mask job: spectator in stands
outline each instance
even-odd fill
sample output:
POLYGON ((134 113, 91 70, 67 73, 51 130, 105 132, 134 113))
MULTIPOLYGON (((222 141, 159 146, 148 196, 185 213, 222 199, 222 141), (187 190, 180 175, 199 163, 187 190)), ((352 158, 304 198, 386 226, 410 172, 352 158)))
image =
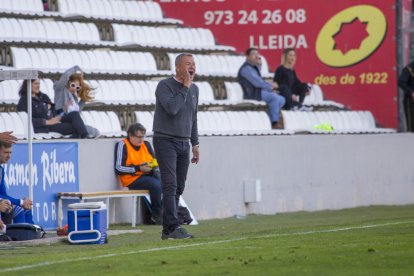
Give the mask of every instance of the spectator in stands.
POLYGON ((55 108, 58 116, 61 116, 61 122, 68 122, 72 123, 76 131, 74 135, 77 138, 95 137, 96 138, 100 135, 98 130, 94 127, 86 126, 81 118, 80 113, 85 104, 93 99, 92 95, 92 88, 84 81, 83 74, 79 66, 74 66, 65 71, 61 76, 59 80, 54 83, 55 99, 55 108))
POLYGON ((239 70, 237 78, 238 81, 242 87, 245 99, 259 100, 265 101, 268 105, 268 114, 272 124, 272 128, 279 128, 278 124, 279 120, 279 112, 285 103, 285 99, 276 92, 277 85, 266 82, 261 76, 260 69, 261 65, 261 61, 258 49, 254 48, 250 48, 246 50, 246 61, 239 70))
POLYGON ((159 163, 161 173, 163 200, 163 229, 161 239, 183 239, 194 238, 184 228, 180 227, 177 212, 180 197, 184 191, 187 174, 190 161, 190 147, 189 142, 191 142, 193 156, 191 160, 192 163, 198 163, 199 159, 199 147, 197 121, 197 114, 199 89, 193 82, 196 71, 194 59, 192 55, 188 53, 182 53, 177 56, 175 60, 176 75, 160 81, 156 89, 156 103, 153 127, 154 136, 153 139, 154 147, 159 163))
POLYGON ((398 82, 399 87, 404 91, 404 96, 403 100, 404 110, 406 118, 407 132, 414 132, 414 62, 409 63, 402 71, 399 77, 398 82))
POLYGON ((294 67, 296 60, 296 53, 295 49, 291 48, 283 49, 282 58, 282 64, 276 69, 273 80, 279 90, 281 95, 285 98, 286 102, 284 108, 285 110, 291 110, 309 111, 313 109, 302 105, 304 101, 306 95, 309 95, 310 90, 307 84, 300 81, 295 72, 294 67))
MULTIPOLYGON (((0 220, 0 229, 3 223, 10 224, 13 220, 13 223, 25 223, 23 222, 34 224, 31 211, 32 205, 32 201, 29 199, 19 199, 11 197, 7 193, 5 182, 5 172, 3 166, 0 165, 1 174, 0 175, 1 179, 0 180, 0 199, 6 199, 10 201, 12 206, 12 211, 10 212, 11 216, 10 217, 10 221, 3 221, 4 217, 4 212, 1 216, 3 217, 0 220)), ((0 141, 0 164, 4 164, 8 162, 11 157, 12 151, 12 144, 5 143, 0 141)))
POLYGON ((117 143, 115 149, 115 171, 117 175, 119 175, 122 185, 131 190, 149 190, 150 194, 152 211, 151 219, 154 223, 162 225, 161 183, 158 166, 152 166, 155 156, 153 149, 148 141, 144 140, 146 132, 144 126, 138 123, 135 123, 130 126, 127 131, 128 137, 117 143))
POLYGON ((0 142, 3 142, 9 144, 13 144, 17 142, 17 138, 11 134, 14 133, 11 131, 9 132, 0 132, 0 142))
MULTIPOLYGON (((56 116, 54 105, 48 96, 40 91, 40 83, 39 79, 31 80, 32 104, 32 121, 35 134, 36 133, 44 133, 55 132, 59 133, 63 135, 71 135, 75 134, 77 136, 75 128, 71 122, 61 122, 61 116, 56 116)), ((27 112, 28 107, 27 98, 27 80, 25 80, 20 88, 19 93, 20 98, 17 106, 17 110, 27 112)))

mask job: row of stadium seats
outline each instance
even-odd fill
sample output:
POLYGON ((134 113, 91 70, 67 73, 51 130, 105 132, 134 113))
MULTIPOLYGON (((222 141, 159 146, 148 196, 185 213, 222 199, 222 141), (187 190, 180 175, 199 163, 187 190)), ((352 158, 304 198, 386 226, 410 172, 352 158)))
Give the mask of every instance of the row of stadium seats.
POLYGON ((8 18, 0 18, 0 27, 2 31, 0 34, 0 38, 5 39, 17 39, 21 40, 24 39, 32 41, 40 40, 53 41, 68 41, 73 42, 77 41, 100 42, 100 38, 98 29, 94 23, 85 23, 61 21, 45 20, 40 20, 8 18))
POLYGON ((373 115, 368 111, 326 111, 306 112, 282 111, 284 129, 299 132, 304 131, 312 133, 336 133, 340 134, 353 133, 389 133, 395 132, 395 130, 389 129, 377 128, 373 115), (333 129, 333 131, 329 131, 322 129, 318 129, 318 127, 324 124, 329 124, 333 129))
MULTIPOLYGON (((294 132, 279 130, 271 130, 270 126, 270 122, 266 113, 261 111, 253 111, 237 112, 226 111, 224 112, 215 111, 211 112, 199 112, 198 121, 200 135, 265 135, 282 134, 291 134, 294 132)), ((119 119, 113 111, 84 111, 80 113, 85 123, 98 129, 103 137, 121 137, 126 135, 126 132, 122 130, 119 119)), ((27 138, 27 113, 23 112, 2 112, 0 115, 0 131, 12 130, 17 137, 22 139, 27 138)), ((141 123, 146 127, 148 135, 152 135, 153 112, 144 112, 135 112, 136 121, 141 123)), ((43 133, 34 135, 34 139, 41 139, 62 138, 63 136, 57 133, 43 133)))
MULTIPOLYGON (((284 134, 291 134, 304 131, 312 133, 356 134, 363 133, 392 133, 396 130, 377 128, 374 119, 370 112, 366 111, 342 111, 314 112, 282 111, 284 126, 284 130, 272 130, 270 121, 268 115, 263 111, 205 111, 203 112, 198 112, 198 130, 201 135, 261 135, 284 134), (317 129, 317 125, 328 124, 334 127, 332 131, 317 129)), ((137 111, 135 114, 137 121, 141 123, 148 129, 152 129, 153 117, 154 112, 144 111, 137 111)))
MULTIPOLYGON (((198 54, 194 55, 193 54, 196 65, 197 70, 197 74, 207 76, 230 77, 236 77, 239 70, 241 66, 245 61, 245 57, 236 55, 207 55, 198 54)), ((266 59, 262 56, 262 62, 261 73, 263 77, 273 77, 273 75, 269 73, 269 68, 266 59)), ((175 66, 174 61, 177 55, 176 53, 169 53, 170 65, 171 66, 170 70, 174 70, 175 66)))
POLYGON ((148 52, 109 51, 101 50, 79 50, 32 48, 23 48, 11 47, 13 64, 16 69, 29 68, 36 68, 42 70, 59 71, 64 70, 77 64, 86 72, 95 71, 107 72, 120 71, 124 73, 138 71, 152 73, 157 73, 157 69, 156 62, 152 54, 148 52))
MULTIPOLYGON (((287 111, 282 111, 284 126, 284 130, 272 130, 268 115, 263 111, 206 111, 202 112, 198 112, 198 127, 200 135, 260 135, 291 134, 305 131, 311 133, 357 134, 364 133, 392 133, 396 130, 377 128, 374 119, 371 113, 367 111, 338 111, 334 112, 328 111, 307 112, 287 111), (328 124, 333 127, 333 130, 321 129, 317 127, 322 124, 328 124)), ((85 123, 98 129, 103 137, 118 137, 125 136, 126 132, 122 130, 119 118, 113 111, 82 111, 81 115, 85 123)), ((27 137, 27 114, 24 112, 12 112, 6 113, 0 113, 0 131, 13 130, 16 135, 20 138, 27 137)), ((144 125, 148 129, 148 134, 152 134, 152 128, 154 112, 148 111, 135 111, 135 121, 144 125)), ((34 138, 60 138, 62 135, 50 133, 48 134, 38 134, 34 138)))
MULTIPOLYGON (((147 52, 114 51, 100 50, 76 50, 41 48, 27 48, 11 47, 14 68, 18 69, 25 68, 36 68, 47 71, 62 70, 77 64, 87 72, 92 71, 109 72, 118 71, 126 73, 140 71, 148 71, 154 73, 161 72, 157 67, 155 59, 151 53, 147 52)), ((195 54, 194 57, 196 65, 197 74, 207 76, 236 77, 239 69, 245 60, 244 56, 226 55, 203 55, 195 54)), ((165 71, 162 73, 168 75, 175 70, 175 58, 178 54, 168 53, 171 66, 170 71, 165 71)), ((270 76, 267 64, 263 57, 262 75, 270 76)))
MULTIPOLYGON (((119 119, 113 111, 102 112, 94 111, 83 111, 81 114, 82 118, 86 124, 97 128, 103 137, 121 137, 126 135, 126 131, 122 131, 119 119)), ((28 117, 26 112, 0 112, 0 132, 5 131, 13 131, 13 134, 20 139, 26 139, 28 136, 28 128, 27 130, 28 117)), ((64 138, 60 133, 42 133, 34 134, 34 139, 41 139, 64 138)), ((31 129, 33 134, 33 125, 31 129)))
POLYGON ((62 19, 69 19, 76 18, 77 21, 80 18, 95 22, 105 22, 110 23, 115 22, 124 22, 129 24, 164 25, 170 26, 182 24, 184 21, 177 19, 163 18, 160 14, 160 7, 156 2, 148 1, 114 1, 108 0, 104 1, 94 0, 70 1, 72 0, 54 1, 49 1, 48 7, 45 11, 42 0, 0 0, 0 13, 16 16, 20 16, 32 18, 62 19), (127 5, 128 10, 124 11, 127 5), (76 1, 76 5, 72 4, 76 1))
MULTIPOLYGON (((263 111, 203 111, 198 113, 198 130, 200 135, 208 136, 215 135, 225 136, 244 135, 270 135, 289 134, 293 134, 293 131, 277 130, 272 130, 268 115, 263 111)), ((136 111, 135 113, 136 121, 144 125, 147 130, 152 130, 154 112, 148 111, 136 111)))
MULTIPOLYGON (((162 11, 158 3, 151 1, 137 1, 115 0, 57 0, 58 12, 63 15, 80 15, 101 18, 105 18, 112 19, 116 18, 141 19, 162 20, 163 16, 162 11)), ((42 0, 1 0, 0 10, 5 11, 40 13, 44 13, 44 8, 42 0)))
POLYGON ((114 38, 115 42, 120 43, 135 43, 146 46, 160 46, 173 48, 186 49, 208 50, 211 49, 219 50, 234 51, 234 47, 224 46, 217 46, 213 34, 209 29, 199 28, 172 28, 160 27, 138 26, 119 24, 113 24, 114 38))
POLYGON ((0 10, 17 11, 41 12, 45 11, 44 10, 43 4, 42 0, 1 0, 0 10))
POLYGON ((74 14, 84 15, 101 18, 102 17, 111 18, 156 19, 162 19, 163 17, 162 10, 157 2, 149 1, 138 1, 116 0, 58 0, 58 9, 60 13, 69 15, 74 14))
MULTIPOLYGON (((92 80, 88 82, 94 89, 95 97, 95 101, 107 104, 123 105, 134 104, 151 105, 155 104, 155 91, 158 83, 157 81, 117 80, 92 80)), ((199 88, 199 105, 235 105, 248 103, 254 105, 265 105, 265 103, 260 101, 248 100, 243 100, 243 92, 239 83, 235 82, 224 82, 227 96, 227 100, 215 100, 214 93, 212 86, 207 82, 194 82, 199 88)), ((15 104, 19 101, 18 91, 21 85, 21 81, 4 81, 0 83, 0 103, 15 104)), ((341 104, 323 99, 323 93, 318 85, 312 85, 312 89, 310 95, 305 97, 305 104, 316 106, 329 106, 343 108, 341 104)), ((54 97, 53 82, 49 79, 41 79, 41 91, 49 96, 53 101, 54 97)))
POLYGON ((3 30, 0 34, 0 38, 4 40, 39 42, 86 43, 90 44, 94 43, 99 45, 103 43, 114 46, 135 43, 149 47, 167 47, 180 49, 215 50, 234 50, 234 47, 222 46, 216 46, 214 37, 212 33, 209 29, 197 28, 181 28, 138 26, 119 24, 112 24, 113 28, 115 43, 111 44, 110 42, 101 40, 97 26, 92 23, 85 23, 62 21, 25 19, 7 18, 0 18, 0 29, 3 30))

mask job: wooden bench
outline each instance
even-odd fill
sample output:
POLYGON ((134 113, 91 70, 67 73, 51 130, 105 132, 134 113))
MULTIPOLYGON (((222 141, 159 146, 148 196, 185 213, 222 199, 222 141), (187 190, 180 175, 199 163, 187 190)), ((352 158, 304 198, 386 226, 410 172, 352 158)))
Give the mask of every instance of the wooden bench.
POLYGON ((132 220, 132 227, 136 227, 136 220, 137 208, 140 209, 140 203, 137 199, 142 197, 146 197, 149 199, 149 190, 117 190, 115 191, 87 192, 61 192, 57 193, 58 201, 58 227, 62 227, 63 213, 62 200, 69 199, 79 199, 82 203, 84 200, 95 199, 105 199, 106 206, 107 210, 107 223, 109 227, 109 209, 110 211, 109 202, 109 198, 116 198, 131 197, 133 201, 132 220))

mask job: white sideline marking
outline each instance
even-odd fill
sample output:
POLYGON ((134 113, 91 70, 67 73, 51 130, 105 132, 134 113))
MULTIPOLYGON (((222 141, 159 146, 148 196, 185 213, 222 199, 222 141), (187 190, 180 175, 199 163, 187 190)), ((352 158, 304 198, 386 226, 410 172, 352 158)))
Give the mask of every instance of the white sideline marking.
POLYGON ((30 269, 38 267, 67 263, 71 262, 86 261, 103 258, 112 257, 142 253, 146 253, 150 252, 166 250, 177 249, 200 246, 206 245, 227 243, 244 240, 265 238, 283 236, 306 235, 322 233, 327 233, 345 231, 362 229, 375 228, 394 225, 409 224, 414 223, 414 221, 403 221, 399 222, 379 224, 350 227, 311 231, 291 233, 273 234, 265 235, 254 237, 248 237, 225 240, 212 241, 208 242, 196 243, 182 245, 163 247, 145 249, 121 253, 116 253, 100 255, 89 257, 84 257, 72 259, 68 259, 57 261, 49 261, 30 265, 26 265, 8 268, 0 269, 0 273, 30 269))

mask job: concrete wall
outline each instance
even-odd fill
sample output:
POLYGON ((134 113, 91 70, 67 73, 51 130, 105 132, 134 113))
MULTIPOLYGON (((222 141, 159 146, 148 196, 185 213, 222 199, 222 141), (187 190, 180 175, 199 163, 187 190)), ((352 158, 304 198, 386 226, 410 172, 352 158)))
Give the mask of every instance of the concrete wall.
MULTIPOLYGON (((270 214, 303 210, 310 211, 328 209, 337 209, 378 204, 395 205, 414 203, 414 134, 385 134, 383 135, 310 135, 276 136, 224 137, 201 137, 200 142, 201 160, 199 164, 190 166, 184 198, 191 209, 198 219, 220 218, 251 213, 262 214, 270 214), (261 180, 262 199, 259 203, 244 204, 244 181, 261 180)), ((114 145, 116 140, 110 139, 82 140, 79 145, 79 174, 81 191, 90 191, 120 189, 114 174, 114 145)), ((116 222, 130 221, 130 203, 123 200, 122 204, 117 202, 116 222)))

